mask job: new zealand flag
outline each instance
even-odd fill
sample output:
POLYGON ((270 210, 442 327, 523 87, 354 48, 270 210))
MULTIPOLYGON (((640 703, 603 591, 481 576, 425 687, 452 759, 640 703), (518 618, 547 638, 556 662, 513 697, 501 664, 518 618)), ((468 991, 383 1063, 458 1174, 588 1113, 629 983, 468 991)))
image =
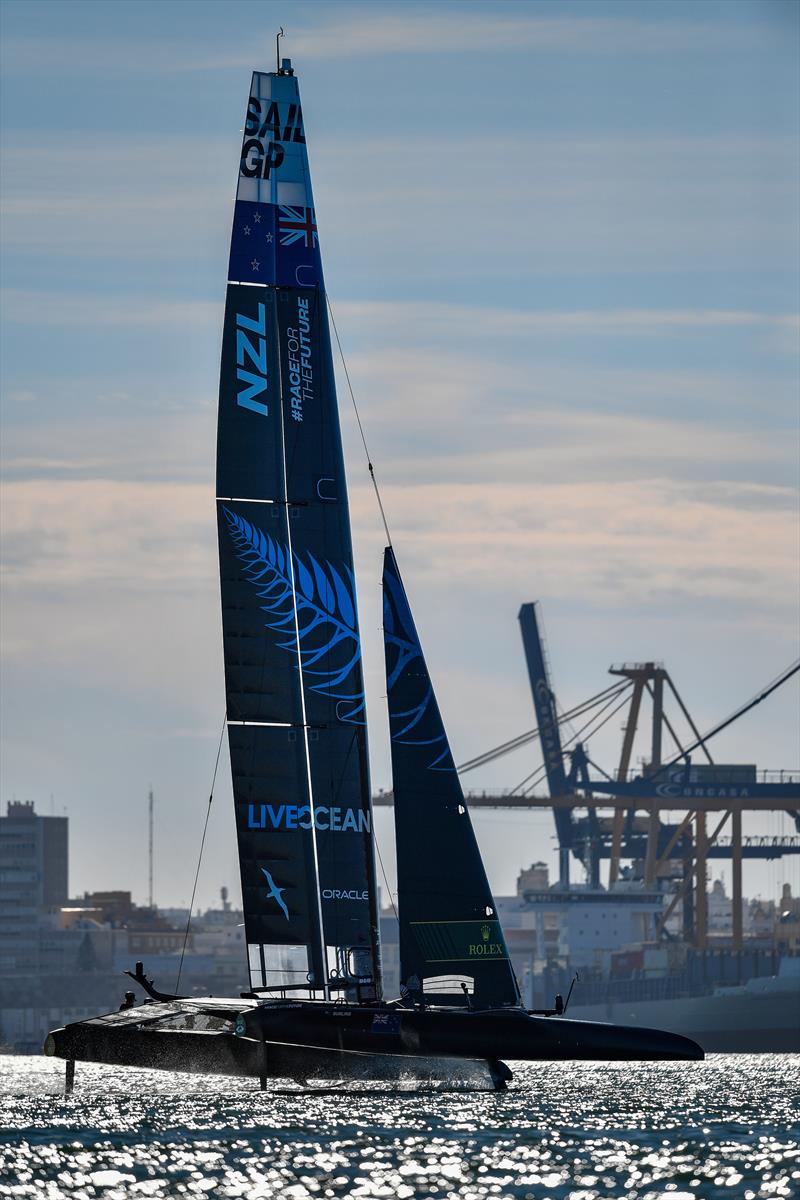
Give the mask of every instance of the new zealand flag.
POLYGON ((296 206, 274 205, 241 200, 236 201, 228 277, 230 281, 259 283, 296 287, 313 287, 322 283, 321 263, 314 209, 296 206))

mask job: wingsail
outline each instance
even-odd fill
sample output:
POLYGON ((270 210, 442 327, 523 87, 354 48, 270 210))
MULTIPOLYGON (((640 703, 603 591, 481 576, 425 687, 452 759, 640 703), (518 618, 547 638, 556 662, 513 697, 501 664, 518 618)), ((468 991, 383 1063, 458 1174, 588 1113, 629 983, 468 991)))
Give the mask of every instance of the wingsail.
POLYGON ((298 85, 290 67, 276 73, 254 73, 246 114, 231 244, 220 379, 217 470, 218 524, 228 728, 251 986, 291 985, 326 994, 334 982, 353 974, 378 982, 377 922, 363 677, 347 496, 317 226, 298 85))
POLYGON ((390 726, 398 874, 401 982, 414 999, 484 1008, 520 1003, 517 984, 429 675, 393 550, 386 548, 383 579, 385 655, 390 726))

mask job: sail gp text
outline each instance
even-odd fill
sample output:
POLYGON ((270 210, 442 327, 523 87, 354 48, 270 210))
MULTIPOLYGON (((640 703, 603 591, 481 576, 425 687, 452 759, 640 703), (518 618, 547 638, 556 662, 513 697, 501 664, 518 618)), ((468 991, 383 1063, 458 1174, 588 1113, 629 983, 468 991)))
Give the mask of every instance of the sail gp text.
POLYGON ((248 804, 247 809, 247 829, 300 830, 313 829, 323 831, 342 831, 371 832, 370 813, 352 808, 329 807, 322 805, 315 806, 313 812, 309 806, 259 804, 248 804))
POLYGON ((266 109, 260 99, 251 96, 248 104, 240 166, 240 174, 245 177, 269 180, 272 171, 279 168, 285 157, 284 143, 290 142, 305 144, 301 106, 294 103, 279 106, 277 102, 271 102, 266 109))
POLYGON ((299 297, 297 303, 297 328, 287 328, 287 358, 289 374, 289 390, 291 398, 291 418, 296 421, 303 421, 303 405, 305 401, 313 401, 313 369, 311 359, 311 351, 309 302, 307 298, 299 297))

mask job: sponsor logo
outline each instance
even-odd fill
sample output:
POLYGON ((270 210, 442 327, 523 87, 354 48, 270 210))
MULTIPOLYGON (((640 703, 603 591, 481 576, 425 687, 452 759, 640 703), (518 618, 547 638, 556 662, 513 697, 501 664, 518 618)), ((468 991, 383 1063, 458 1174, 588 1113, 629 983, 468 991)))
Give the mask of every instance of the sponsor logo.
POLYGON ((656 785, 655 792, 660 796, 670 798, 749 798, 750 792, 748 788, 741 788, 733 786, 724 787, 692 786, 686 786, 676 783, 656 785))
POLYGON ((242 176, 269 180, 272 170, 279 168, 285 157, 284 142, 305 143, 301 105, 296 104, 280 105, 276 101, 269 102, 250 97, 245 125, 245 138, 242 149, 240 171, 242 176))
POLYGON ((252 829, 273 829, 278 830, 311 829, 337 832, 342 831, 371 832, 370 813, 359 809, 335 807, 319 805, 312 810, 310 806, 258 804, 249 804, 247 814, 247 828, 252 829))
POLYGON ((356 890, 322 889, 322 898, 326 900, 340 900, 367 901, 369 897, 368 890, 356 890))
POLYGON ((258 315, 256 319, 237 312, 236 317, 236 346, 237 380, 245 385, 237 394, 237 404, 261 415, 268 416, 267 404, 255 398, 267 391, 266 313, 264 303, 258 303, 258 315))
POLYGON ((502 942, 491 942, 492 928, 489 923, 484 923, 481 927, 480 931, 481 941, 474 944, 468 944, 469 957, 505 958, 506 956, 504 947, 502 942))
POLYGON ((275 882, 271 874, 267 869, 262 867, 261 870, 265 877, 269 885, 269 890, 266 895, 267 900, 274 899, 283 913, 287 921, 290 919, 288 908, 283 898, 283 894, 286 890, 286 888, 279 887, 275 882))
POLYGON ((505 951, 502 943, 483 941, 476 944, 469 944, 468 951, 470 957, 501 958, 505 958, 505 951))
POLYGON ((303 402, 313 400, 313 369, 311 359, 311 352, 309 300, 299 296, 297 303, 297 328, 287 328, 287 355, 289 375, 289 391, 291 398, 291 414, 295 421, 303 421, 303 402))

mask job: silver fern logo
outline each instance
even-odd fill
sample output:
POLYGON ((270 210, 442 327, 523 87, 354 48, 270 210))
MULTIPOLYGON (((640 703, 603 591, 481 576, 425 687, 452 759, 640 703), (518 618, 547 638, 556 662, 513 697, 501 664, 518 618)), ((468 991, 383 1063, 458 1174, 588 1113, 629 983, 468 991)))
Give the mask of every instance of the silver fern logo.
POLYGON ((387 657, 387 691, 390 695, 396 687, 414 696, 414 702, 400 711, 390 702, 391 739, 399 744, 431 747, 435 757, 427 765, 427 769, 450 772, 455 770, 447 739, 427 671, 421 647, 403 586, 398 576, 385 569, 384 574, 384 639, 387 657))
POLYGON ((320 563, 309 550, 300 556, 227 507, 223 507, 229 534, 246 578, 254 585, 263 610, 268 616, 266 627, 273 632, 277 647, 298 656, 304 679, 310 689, 335 700, 337 718, 346 723, 365 724, 365 701, 361 669, 361 649, 357 623, 354 577, 345 564, 340 571, 331 562, 320 563), (295 635, 295 610, 298 630, 295 635))

